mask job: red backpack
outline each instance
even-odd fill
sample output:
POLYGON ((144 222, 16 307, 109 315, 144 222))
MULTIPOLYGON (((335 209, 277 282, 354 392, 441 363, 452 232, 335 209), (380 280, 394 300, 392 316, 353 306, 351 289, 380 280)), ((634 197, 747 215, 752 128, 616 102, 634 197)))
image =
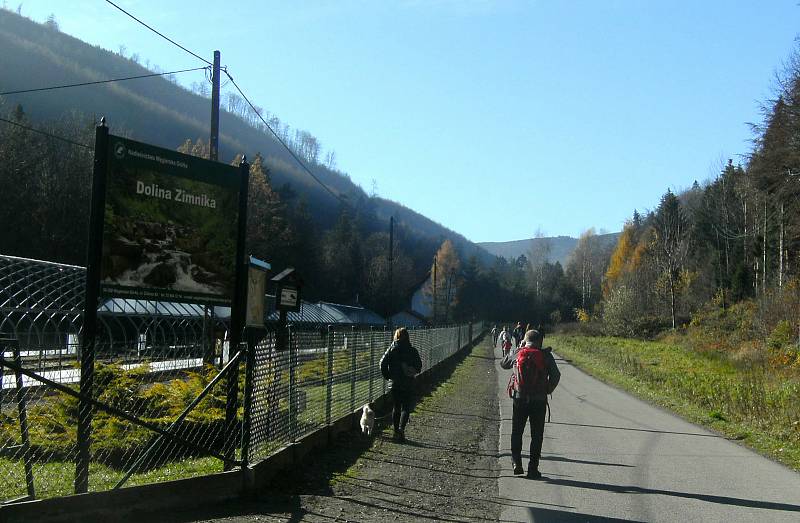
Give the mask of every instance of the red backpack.
POLYGON ((541 349, 533 347, 523 347, 517 352, 516 361, 507 388, 510 397, 514 398, 514 392, 517 391, 517 397, 521 398, 530 399, 536 397, 546 397, 548 390, 548 380, 544 355, 541 349))

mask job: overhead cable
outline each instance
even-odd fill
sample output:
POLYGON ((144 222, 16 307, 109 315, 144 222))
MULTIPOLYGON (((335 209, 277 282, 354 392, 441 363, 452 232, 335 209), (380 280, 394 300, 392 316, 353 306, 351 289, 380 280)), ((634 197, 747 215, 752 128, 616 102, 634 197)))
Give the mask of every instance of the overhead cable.
POLYGON ((208 66, 166 72, 154 73, 118 78, 94 81, 37 88, 0 92, 0 96, 36 92, 53 90, 109 83, 137 79, 154 77, 208 69, 208 66))
POLYGON ((195 53, 175 41, 152 27, 110 0, 104 0, 109 4, 159 36, 188 53, 209 65, 214 65, 210 61, 195 53))
POLYGON ((275 138, 290 154, 309 176, 310 176, 329 193, 334 197, 342 201, 346 202, 341 195, 336 193, 316 176, 310 169, 285 142, 280 137, 267 122, 249 99, 244 93, 226 69, 224 71, 236 89, 253 111, 272 134, 275 138))
POLYGON ((91 146, 71 140, 67 138, 43 131, 2 117, 0 117, 0 121, 19 127, 28 131, 44 135, 49 137, 55 139, 77 146, 88 149, 94 149, 91 146))

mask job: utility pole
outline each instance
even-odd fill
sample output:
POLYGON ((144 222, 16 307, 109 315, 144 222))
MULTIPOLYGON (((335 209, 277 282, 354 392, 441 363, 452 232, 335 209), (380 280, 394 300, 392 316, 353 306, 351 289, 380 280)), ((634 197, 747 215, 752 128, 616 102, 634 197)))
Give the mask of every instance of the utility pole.
MULTIPOLYGON (((211 110, 210 132, 209 147, 209 159, 213 161, 218 161, 219 123, 220 95, 220 51, 215 50, 214 54, 212 72, 212 87, 211 110)), ((209 363, 213 362, 216 340, 216 336, 214 332, 213 307, 206 305, 204 308, 204 328, 206 335, 204 338, 204 343, 208 343, 208 347, 204 351, 204 359, 209 363)), ((223 364, 221 356, 220 358, 220 367, 223 364)))
POLYGON ((215 50, 214 54, 212 74, 212 99, 209 149, 209 159, 213 161, 218 161, 219 125, 220 91, 220 51, 215 50))

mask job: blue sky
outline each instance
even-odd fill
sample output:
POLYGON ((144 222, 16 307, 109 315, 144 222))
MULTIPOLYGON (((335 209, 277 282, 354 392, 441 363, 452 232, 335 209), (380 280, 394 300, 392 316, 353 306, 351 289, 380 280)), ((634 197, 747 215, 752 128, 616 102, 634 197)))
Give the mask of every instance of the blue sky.
MULTIPOLYGON (((738 159, 750 150, 748 122, 760 121, 760 104, 773 96, 774 75, 794 49, 800 11, 795 0, 746 1, 490 1, 486 0, 306 1, 179 2, 170 0, 115 0, 118 4, 197 53, 211 58, 214 48, 249 97, 293 126, 308 130, 337 155, 338 165, 370 193, 375 179, 378 195, 398 201, 475 241, 502 241, 532 237, 538 228, 548 235, 578 235, 589 227, 617 232, 634 210, 652 209, 668 187, 677 190, 711 177, 725 158, 738 159)), ((40 22, 53 13, 63 32, 115 51, 121 44, 168 71, 198 64, 197 60, 155 36, 101 0, 45 1, 22 1, 22 14, 40 22)), ((194 72, 180 77, 185 86, 203 77, 194 72)))

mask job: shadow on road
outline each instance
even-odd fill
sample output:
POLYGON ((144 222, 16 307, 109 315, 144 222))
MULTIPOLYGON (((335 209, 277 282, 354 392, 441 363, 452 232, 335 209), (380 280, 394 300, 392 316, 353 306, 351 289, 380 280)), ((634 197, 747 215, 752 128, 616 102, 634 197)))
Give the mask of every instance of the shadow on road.
MULTIPOLYGON (((556 510, 536 507, 529 507, 527 511, 528 515, 527 521, 541 522, 568 523, 583 523, 590 521, 594 523, 629 522, 634 522, 637 520, 632 520, 601 516, 589 514, 556 510)), ((501 523, 515 523, 514 520, 500 519, 501 523)))
POLYGON ((605 466, 624 467, 635 468, 635 466, 626 464, 618 463, 598 462, 600 461, 582 460, 559 456, 542 456, 540 460, 547 461, 555 461, 573 463, 579 464, 598 465, 605 466))
MULTIPOLYGON (((383 490, 373 486, 377 484, 387 488, 427 495, 432 495, 446 498, 454 496, 448 494, 438 493, 414 488, 406 485, 401 486, 373 479, 367 480, 356 478, 348 478, 341 481, 359 485, 367 488, 371 491, 390 495, 394 495, 397 493, 390 490, 383 490)), ((499 505, 503 507, 509 506, 528 507, 532 500, 515 499, 503 496, 481 497, 481 496, 459 495, 463 498, 491 503, 499 505)), ((568 505, 563 505, 534 501, 538 504, 562 508, 575 508, 568 505)))
POLYGON ((747 499, 715 495, 647 488, 627 485, 616 485, 565 479, 547 479, 547 483, 556 485, 606 491, 616 493, 650 494, 670 496, 692 499, 721 504, 754 508, 800 512, 800 506, 791 504, 747 499))
POLYGON ((549 422, 553 425, 560 425, 603 429, 618 430, 643 432, 665 434, 692 436, 716 438, 721 438, 721 436, 713 434, 694 433, 666 431, 662 430, 626 427, 609 426, 601 425, 594 425, 563 422, 549 422))

